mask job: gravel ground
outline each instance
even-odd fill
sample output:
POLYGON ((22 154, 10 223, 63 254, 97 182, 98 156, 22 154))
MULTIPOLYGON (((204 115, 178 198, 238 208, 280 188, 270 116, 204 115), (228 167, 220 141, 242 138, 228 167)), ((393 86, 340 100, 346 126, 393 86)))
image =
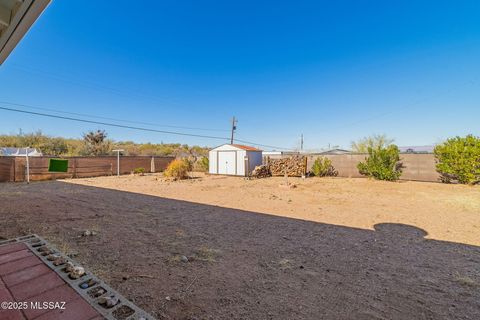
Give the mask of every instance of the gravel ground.
POLYGON ((407 182, 389 183, 359 179, 288 179, 296 188, 285 188, 283 177, 249 181, 240 178, 196 175, 195 180, 168 182, 158 175, 113 177, 0 185, 0 237, 7 238, 33 233, 44 236, 105 280, 128 298, 161 319, 480 319, 480 187, 407 182), (94 230, 96 235, 81 236, 85 230, 94 230))

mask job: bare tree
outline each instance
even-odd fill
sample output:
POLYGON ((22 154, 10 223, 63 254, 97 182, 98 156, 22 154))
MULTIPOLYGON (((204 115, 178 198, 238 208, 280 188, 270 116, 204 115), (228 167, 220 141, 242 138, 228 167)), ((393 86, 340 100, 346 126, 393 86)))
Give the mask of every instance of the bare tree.
POLYGON ((99 130, 95 131, 90 131, 84 134, 83 135, 84 143, 84 147, 83 154, 86 155, 95 155, 95 156, 108 154, 111 150, 111 141, 107 139, 107 133, 103 130, 99 130))

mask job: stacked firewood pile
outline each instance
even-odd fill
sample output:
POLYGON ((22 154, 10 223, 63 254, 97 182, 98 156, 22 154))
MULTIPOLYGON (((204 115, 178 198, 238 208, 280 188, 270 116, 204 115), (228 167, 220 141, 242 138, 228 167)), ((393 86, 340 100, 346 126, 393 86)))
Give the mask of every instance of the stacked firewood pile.
POLYGON ((252 177, 257 178, 263 178, 271 176, 270 171, 267 165, 259 165, 261 166, 256 166, 254 170, 252 172, 252 177))
POLYGON ((281 176, 285 175, 290 176, 302 176, 306 174, 307 168, 307 158, 304 156, 293 156, 288 158, 274 159, 267 159, 267 165, 272 176, 281 176))

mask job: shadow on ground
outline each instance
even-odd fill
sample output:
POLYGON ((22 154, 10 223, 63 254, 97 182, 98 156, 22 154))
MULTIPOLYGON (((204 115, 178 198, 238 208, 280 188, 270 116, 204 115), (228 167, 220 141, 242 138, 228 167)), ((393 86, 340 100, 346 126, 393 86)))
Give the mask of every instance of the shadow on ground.
POLYGON ((8 238, 36 232, 50 240, 63 250, 77 255, 77 259, 141 307, 162 319, 480 319, 480 247, 425 239, 426 231, 403 224, 378 224, 372 231, 318 223, 119 191, 58 182, 42 182, 29 184, 0 184, 0 237, 8 238), (95 236, 82 237, 81 233, 86 229, 99 231, 95 236), (189 258, 190 262, 182 262, 182 256, 189 258))

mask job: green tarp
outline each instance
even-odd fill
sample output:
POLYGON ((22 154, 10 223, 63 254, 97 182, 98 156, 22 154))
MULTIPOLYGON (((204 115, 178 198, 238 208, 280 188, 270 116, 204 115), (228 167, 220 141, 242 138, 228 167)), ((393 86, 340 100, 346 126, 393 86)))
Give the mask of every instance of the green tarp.
POLYGON ((49 159, 49 164, 48 171, 51 172, 67 172, 68 170, 68 160, 62 159, 49 159))

